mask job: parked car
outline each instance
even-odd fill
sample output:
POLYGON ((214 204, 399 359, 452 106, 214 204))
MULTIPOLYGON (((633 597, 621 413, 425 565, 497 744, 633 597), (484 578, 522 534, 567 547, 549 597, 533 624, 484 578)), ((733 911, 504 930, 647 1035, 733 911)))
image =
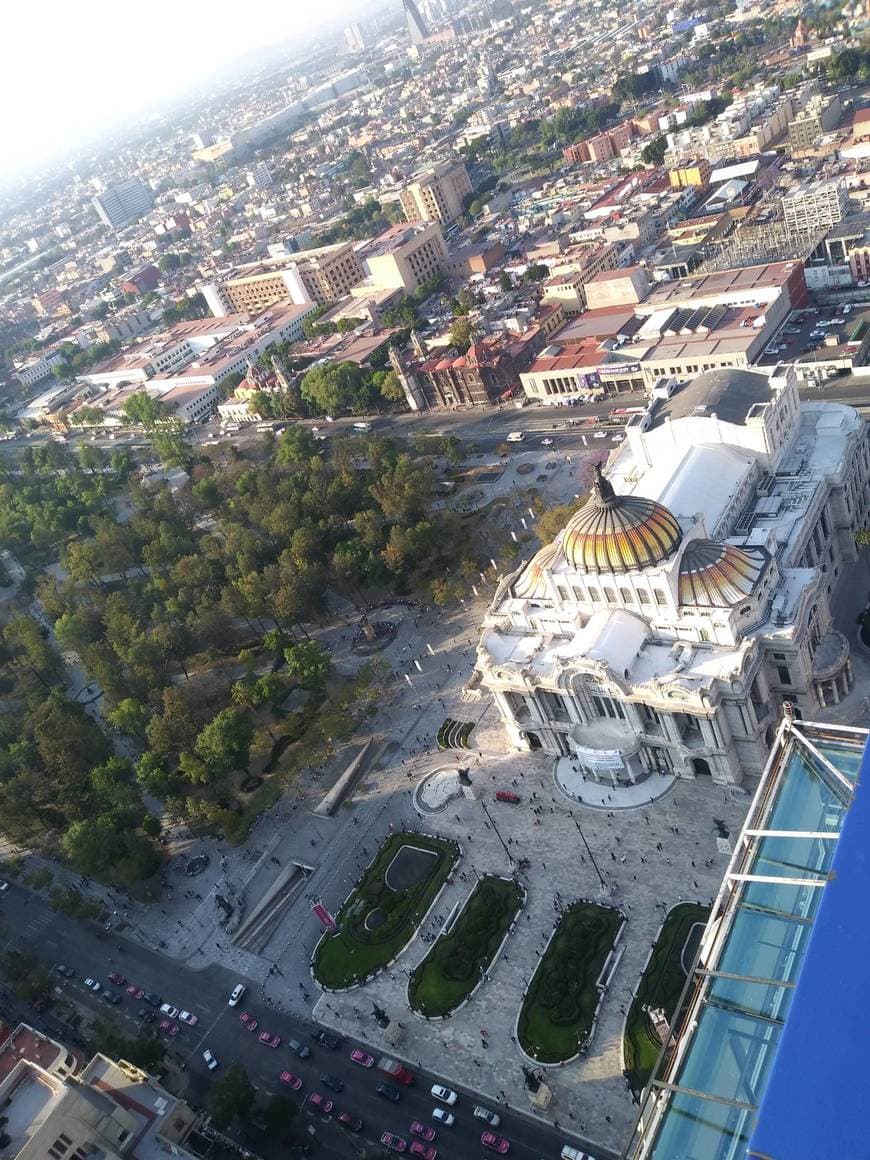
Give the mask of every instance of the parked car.
POLYGON ((126 984, 126 977, 120 973, 115 971, 113 971, 108 973, 107 978, 113 983, 119 986, 122 986, 126 984))
POLYGON ((487 1131, 482 1133, 481 1138, 481 1144, 485 1147, 502 1155, 506 1154, 509 1151, 510 1145, 507 1139, 492 1132, 487 1131))
POLYGON ((337 1094, 343 1091, 344 1085, 342 1080, 338 1077, 330 1073, 323 1073, 320 1078, 322 1084, 337 1094))
POLYGON ((280 1081, 294 1091, 300 1090, 302 1086, 302 1079, 289 1071, 283 1071, 279 1077, 280 1081))
POLYGON ((500 1124, 500 1116, 486 1107, 478 1105, 474 1107, 473 1112, 474 1118, 483 1121, 493 1128, 497 1128, 500 1124))
POLYGON ((342 1037, 330 1031, 323 1030, 313 1036, 318 1042, 329 1049, 334 1050, 338 1048, 342 1042, 342 1037))
POLYGON ((334 1102, 316 1091, 309 1095, 308 1099, 309 1105, 316 1110, 326 1114, 332 1113, 334 1106, 334 1102))
POLYGON ((145 993, 144 989, 134 984, 130 984, 127 988, 128 995, 137 1000, 143 999, 145 993))
POLYGON ((295 1039, 288 1039, 287 1043, 288 1049, 302 1059, 307 1059, 310 1055, 310 1050, 308 1046, 295 1039))
POLYGON ((160 1006, 160 1013, 170 1019, 176 1019, 179 1015, 179 1009, 171 1004, 165 1003, 160 1006))
POLYGON ((136 1014, 141 1021, 148 1023, 153 1023, 156 1019, 154 1012, 141 1007, 136 1014))
POLYGON ((154 1007, 159 1007, 161 1003, 160 997, 154 993, 147 990, 143 992, 142 1000, 154 1007))
POLYGON ((360 1049, 355 1049, 350 1054, 351 1061, 365 1068, 371 1068, 375 1062, 374 1056, 360 1049))
POLYGON ((247 1012, 242 1012, 240 1016, 240 1021, 247 1030, 251 1032, 256 1031, 259 1026, 259 1022, 254 1016, 247 1012))
POLYGON ((218 1061, 210 1049, 206 1049, 203 1053, 203 1058, 209 1070, 212 1071, 217 1069, 219 1065, 218 1061))
POLYGON ((450 1106, 455 1105, 458 1099, 458 1094, 454 1091, 441 1085, 436 1084, 431 1087, 431 1096, 450 1106))
POLYGON ((84 986, 94 992, 99 992, 102 988, 100 983, 96 979, 88 977, 84 981, 84 986))
POLYGON ((394 1085, 389 1083, 382 1082, 377 1084, 376 1089, 376 1093, 382 1097, 392 1102, 398 1102, 401 1096, 399 1088, 394 1085))
POLYGON ((363 1126, 363 1122, 361 1118, 352 1116, 349 1112, 341 1112, 337 1118, 337 1123, 343 1127, 350 1131, 357 1132, 361 1131, 363 1126))
POLYGON ((418 1121, 411 1122, 410 1129, 411 1134, 429 1142, 435 1139, 436 1135, 435 1129, 418 1121))
POLYGON ((271 1048, 277 1048, 280 1044, 281 1040, 279 1036, 278 1036, 265 1030, 258 1036, 259 1042, 271 1048))
POLYGON ((380 1136, 380 1141, 384 1146, 392 1151, 399 1153, 404 1153, 407 1148, 407 1143, 404 1139, 389 1132, 385 1132, 380 1136))
POLYGON ((409 1149, 409 1155, 419 1157, 423 1160, 437 1160, 437 1149, 433 1146, 417 1140, 411 1142, 409 1149))
POLYGON ((442 1107, 436 1107, 431 1111, 432 1118, 441 1124, 446 1127, 452 1127, 455 1122, 455 1117, 453 1113, 442 1107))
POLYGON ((160 1030, 171 1036, 176 1036, 180 1027, 169 1019, 162 1019, 159 1025, 160 1030))
POLYGON ((55 968, 57 974, 67 979, 74 978, 76 973, 73 968, 59 963, 55 968))
POLYGON ((107 988, 102 991, 101 997, 103 1000, 113 1005, 117 1005, 121 1003, 121 997, 115 992, 107 988))
POLYGON ((178 1019, 189 1026, 195 1026, 198 1022, 198 1017, 190 1012, 185 1010, 179 1012, 178 1019))

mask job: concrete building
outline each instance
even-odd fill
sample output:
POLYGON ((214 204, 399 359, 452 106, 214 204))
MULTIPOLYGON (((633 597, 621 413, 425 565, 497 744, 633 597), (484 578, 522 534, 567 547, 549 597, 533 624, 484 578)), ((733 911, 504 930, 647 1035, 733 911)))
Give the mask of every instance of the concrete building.
POLYGON ((483 624, 469 696, 480 686, 492 693, 511 745, 570 757, 586 778, 616 787, 639 782, 655 771, 737 785, 760 777, 786 701, 805 716, 835 702, 852 688, 849 641, 832 626, 831 599, 846 564, 855 560, 854 529, 865 526, 870 498, 870 440, 855 410, 835 403, 800 403, 792 370, 711 372, 656 396, 646 414, 631 416, 624 441, 594 485, 591 496, 554 541, 501 581, 483 624))
POLYGON ((819 136, 834 129, 838 123, 842 112, 842 107, 839 95, 829 96, 817 93, 809 101, 805 107, 788 126, 788 137, 789 147, 792 152, 800 152, 811 148, 819 136))
POLYGON ((438 222, 442 225, 447 225, 456 220, 464 212, 463 199, 473 191, 465 164, 461 162, 445 162, 415 177, 414 181, 400 191, 400 204, 408 222, 423 220, 438 222))
POLYGON ((155 265, 148 263, 126 273, 120 285, 120 289, 123 294, 142 296, 156 289, 161 279, 160 271, 155 265))
POLYGON ((15 369, 15 375, 24 387, 31 387, 51 377, 53 367, 62 361, 63 357, 58 350, 51 350, 46 353, 15 369))
POLYGON ((428 31, 418 8, 414 0, 403 0, 403 8, 407 32, 411 45, 418 45, 424 42, 428 35, 428 31))
POLYGON ((199 287, 215 318, 243 312, 257 313, 275 303, 288 300, 297 305, 312 303, 321 305, 341 299, 356 285, 363 280, 364 272, 351 242, 345 242, 299 252, 290 263, 281 258, 240 267, 218 280, 207 282, 199 287))
POLYGON ((246 172, 246 179, 248 186, 260 191, 264 191, 273 188, 273 179, 267 164, 261 161, 246 172))
POLYGON ((108 186, 91 200, 102 222, 113 229, 119 230, 149 212, 153 206, 153 197, 150 189, 139 178, 131 178, 108 186))
POLYGON ((437 222, 413 222, 394 225, 376 238, 356 249, 356 257, 374 287, 379 289, 400 288, 411 294, 420 285, 444 270, 447 252, 440 226, 437 222))
POLYGON ((162 1155, 193 1158, 185 1144, 197 1122, 197 1116, 187 1104, 162 1088, 156 1079, 125 1061, 115 1062, 98 1053, 82 1071, 51 1068, 33 1060, 29 1054, 9 1055, 24 1037, 34 1041, 40 1038, 32 1029, 21 1026, 15 1032, 16 1042, 11 1048, 4 1044, 0 1056, 0 1094, 4 1111, 4 1155, 17 1160, 75 1160, 86 1157, 102 1157, 106 1160, 139 1160, 162 1155))
POLYGON ((826 181, 808 182, 792 188, 781 200, 785 226, 791 232, 812 232, 829 228, 842 220, 848 212, 848 190, 843 179, 831 179, 826 181))

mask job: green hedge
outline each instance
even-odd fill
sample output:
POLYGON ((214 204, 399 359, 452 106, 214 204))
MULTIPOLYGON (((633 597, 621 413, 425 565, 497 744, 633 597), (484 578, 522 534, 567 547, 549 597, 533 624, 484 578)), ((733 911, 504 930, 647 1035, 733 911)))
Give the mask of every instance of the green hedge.
POLYGON ((527 1054, 543 1063, 554 1063, 574 1057, 591 1029, 599 995, 595 985, 623 920, 621 914, 613 908, 583 901, 567 908, 532 979, 520 1013, 518 1024, 519 1042, 527 1054))
POLYGON ((686 981, 686 975, 682 966, 682 957, 687 938, 696 923, 706 924, 711 908, 691 903, 682 903, 671 910, 667 916, 646 968, 641 978, 626 1021, 624 1052, 629 1082, 634 1090, 640 1093, 648 1083, 661 1046, 651 1034, 648 1019, 643 1007, 662 1008, 669 1022, 673 1022, 679 998, 686 981))
POLYGON ((459 856, 458 844, 449 840, 409 833, 392 834, 381 847, 376 857, 337 915, 339 934, 323 936, 316 949, 313 962, 314 977, 322 986, 334 989, 348 987, 388 964, 406 944, 440 888, 453 869, 459 856), (398 850, 407 845, 427 850, 437 855, 431 862, 429 873, 408 889, 396 892, 385 884, 385 875, 398 850), (366 929, 365 919, 373 909, 383 910, 387 921, 373 930, 366 929))
POLYGON ((486 875, 477 883, 450 933, 440 936, 422 962, 412 974, 409 986, 409 998, 412 1008, 428 1017, 443 1016, 454 1010, 476 986, 496 952, 522 903, 523 893, 516 882, 486 875))

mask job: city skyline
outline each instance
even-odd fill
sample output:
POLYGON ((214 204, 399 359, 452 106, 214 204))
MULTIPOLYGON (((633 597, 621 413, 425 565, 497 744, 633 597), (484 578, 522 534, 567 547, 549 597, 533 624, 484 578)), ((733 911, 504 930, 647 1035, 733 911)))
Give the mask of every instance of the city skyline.
POLYGON ((45 37, 45 12, 22 5, 7 15, 8 45, 40 45, 40 84, 35 81, 32 58, 26 51, 11 53, 0 78, 0 94, 5 108, 17 110, 17 116, 5 118, 0 130, 0 184, 39 167, 82 143, 89 144, 134 118, 157 113, 162 106, 214 77, 219 71, 253 51, 326 28, 331 21, 355 18, 368 6, 358 0, 326 0, 315 9, 289 9, 272 0, 258 6, 258 20, 238 22, 238 8, 224 2, 211 6, 207 24, 199 11, 157 0, 146 16, 118 21, 118 9, 103 0, 90 0, 85 9, 59 8, 51 14, 51 36, 45 37), (164 29, 171 25, 174 35, 167 37, 164 29))

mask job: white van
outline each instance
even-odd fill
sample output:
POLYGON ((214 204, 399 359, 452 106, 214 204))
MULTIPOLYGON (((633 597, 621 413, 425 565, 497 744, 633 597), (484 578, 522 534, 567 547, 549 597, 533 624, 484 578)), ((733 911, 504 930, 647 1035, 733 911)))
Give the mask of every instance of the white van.
POLYGON ((364 432, 369 432, 372 428, 372 424, 369 422, 362 421, 360 422, 353 422, 353 429, 357 431, 364 432))
POLYGON ((591 1160, 588 1154, 572 1146, 564 1144, 560 1154, 561 1160, 591 1160))
POLYGON ((524 441, 525 436, 524 432, 515 431, 509 433, 506 438, 506 442, 511 443, 520 443, 524 441))

